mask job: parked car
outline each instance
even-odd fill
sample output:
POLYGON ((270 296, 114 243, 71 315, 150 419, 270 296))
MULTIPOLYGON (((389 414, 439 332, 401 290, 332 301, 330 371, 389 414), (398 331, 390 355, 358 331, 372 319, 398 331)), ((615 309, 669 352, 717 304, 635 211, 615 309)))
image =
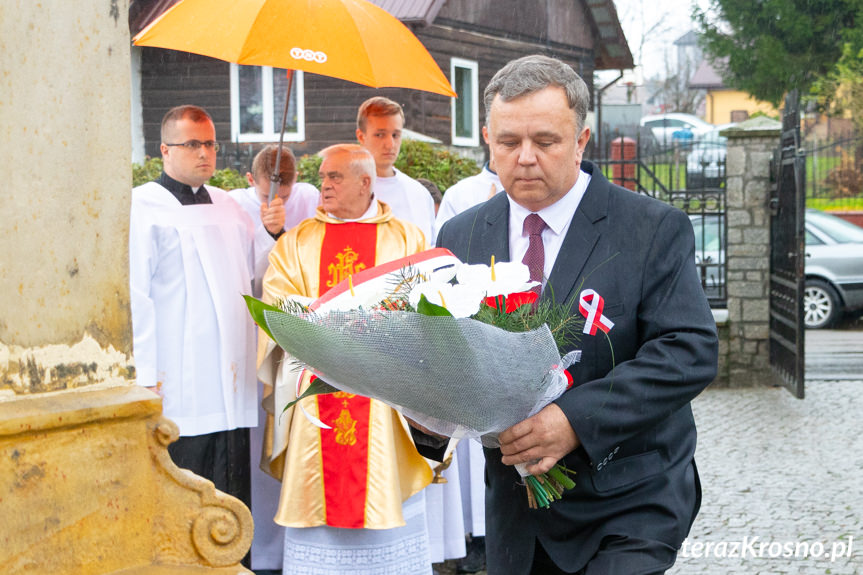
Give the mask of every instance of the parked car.
POLYGON ((681 113, 667 113, 656 115, 643 116, 640 121, 640 126, 649 128, 657 142, 663 146, 669 146, 675 141, 674 132, 691 132, 692 137, 685 139, 694 140, 716 127, 693 115, 681 113))
MULTIPOLYGON (((803 298, 804 326, 810 329, 819 329, 831 326, 845 313, 863 309, 863 229, 836 216, 814 209, 807 209, 805 213, 805 286, 803 298)), ((696 261, 707 297, 715 297, 724 292, 725 270, 725 250, 722 215, 717 214, 690 215, 695 234, 696 248, 696 261)))
POLYGON ((807 209, 805 222, 806 242, 805 252, 806 256, 805 268, 806 284, 803 304, 805 326, 813 329, 829 327, 845 313, 863 308, 863 229, 836 216, 813 209, 807 209))
POLYGON ((737 124, 729 123, 716 126, 708 132, 700 136, 691 147, 688 153, 686 168, 686 189, 718 188, 724 180, 727 148, 727 138, 720 135, 721 131, 737 124))

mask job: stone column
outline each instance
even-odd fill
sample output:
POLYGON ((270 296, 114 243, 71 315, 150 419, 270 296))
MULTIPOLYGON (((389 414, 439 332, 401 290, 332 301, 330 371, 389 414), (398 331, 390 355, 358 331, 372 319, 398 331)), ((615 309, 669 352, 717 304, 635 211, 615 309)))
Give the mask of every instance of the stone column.
POLYGON ((98 0, 91 2, 4 0, 0 5, 0 149, 6 170, 0 202, 0 395, 0 572, 10 575, 40 573, 92 575, 120 572, 139 575, 251 573, 238 564, 252 543, 252 516, 240 501, 216 491, 212 483, 174 466, 165 447, 179 435, 175 424, 162 418, 160 397, 134 384, 128 274, 128 228, 131 191, 130 50, 127 0, 98 0))
POLYGON ((78 2, 13 0, 0 5, 0 153, 6 167, 0 203, 3 224, 0 231, 0 396, 69 389, 86 385, 120 383, 132 378, 127 246, 131 180, 130 165, 130 47, 127 1, 78 2))
POLYGON ((723 334, 727 336, 727 345, 722 346, 725 368, 720 376, 718 383, 736 387, 758 385, 769 381, 769 293, 770 223, 768 203, 770 195, 770 164, 781 133, 781 123, 762 117, 746 121, 722 133, 728 138, 726 179, 728 237, 726 254, 728 322, 723 334))

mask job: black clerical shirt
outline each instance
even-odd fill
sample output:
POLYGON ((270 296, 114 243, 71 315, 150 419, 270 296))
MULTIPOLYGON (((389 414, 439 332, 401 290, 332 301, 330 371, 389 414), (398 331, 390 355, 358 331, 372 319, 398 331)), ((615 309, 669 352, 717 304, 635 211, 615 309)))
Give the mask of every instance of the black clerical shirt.
POLYGON ((161 185, 174 195, 182 205, 208 204, 212 204, 212 199, 204 186, 199 187, 198 191, 194 192, 190 186, 182 183, 170 177, 163 171, 156 183, 161 185))

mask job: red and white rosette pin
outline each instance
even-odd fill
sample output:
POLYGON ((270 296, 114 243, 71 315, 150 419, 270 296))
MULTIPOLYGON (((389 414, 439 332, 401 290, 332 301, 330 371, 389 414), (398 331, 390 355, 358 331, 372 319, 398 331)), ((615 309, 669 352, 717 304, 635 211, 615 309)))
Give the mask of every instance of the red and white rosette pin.
POLYGON ((604 300, 594 289, 585 289, 580 293, 579 300, 579 310, 585 318, 585 324, 583 330, 583 334, 595 335, 598 328, 607 334, 614 325, 614 323, 602 313, 604 306, 604 300))

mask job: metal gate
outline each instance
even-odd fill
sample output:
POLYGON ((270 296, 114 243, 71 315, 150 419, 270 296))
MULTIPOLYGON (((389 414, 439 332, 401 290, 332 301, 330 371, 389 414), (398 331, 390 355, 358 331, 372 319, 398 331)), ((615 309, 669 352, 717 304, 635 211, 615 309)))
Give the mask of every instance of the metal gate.
POLYGON ((803 311, 805 239, 804 230, 805 204, 805 158, 800 151, 800 115, 798 94, 796 90, 786 96, 783 117, 783 129, 779 148, 774 152, 773 173, 775 185, 771 191, 770 206, 770 236, 771 244, 770 267, 770 289, 769 356, 771 368, 785 386, 798 398, 804 398, 804 334, 803 311))
POLYGON ((712 308, 723 309, 727 307, 726 252, 727 245, 725 147, 724 142, 714 141, 663 148, 639 139, 617 137, 609 143, 607 150, 591 149, 591 161, 600 167, 611 182, 634 191, 670 204, 682 210, 690 217, 695 235, 695 252, 696 264, 708 302, 712 308), (690 162, 692 154, 698 155, 702 162, 690 162))

